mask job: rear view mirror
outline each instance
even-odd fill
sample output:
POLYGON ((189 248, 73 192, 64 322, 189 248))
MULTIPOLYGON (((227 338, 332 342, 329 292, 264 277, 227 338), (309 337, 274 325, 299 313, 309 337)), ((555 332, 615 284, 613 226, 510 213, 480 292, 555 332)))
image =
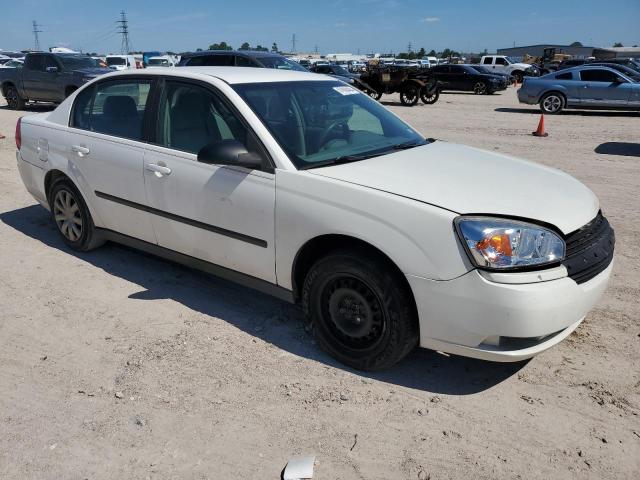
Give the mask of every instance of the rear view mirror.
POLYGON ((222 141, 213 142, 206 145, 198 152, 197 159, 201 163, 221 165, 232 165, 241 166, 250 169, 261 169, 263 164, 262 159, 258 154, 249 152, 243 144, 236 140, 220 140, 222 141))

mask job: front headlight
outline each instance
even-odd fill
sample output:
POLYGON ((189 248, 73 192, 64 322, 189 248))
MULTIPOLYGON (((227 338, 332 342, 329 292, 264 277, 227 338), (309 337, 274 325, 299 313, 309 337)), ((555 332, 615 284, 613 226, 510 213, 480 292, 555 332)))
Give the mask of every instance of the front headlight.
POLYGON ((520 221, 490 217, 471 216, 456 218, 454 223, 460 239, 466 248, 473 263, 480 268, 504 270, 547 265, 557 263, 564 259, 565 251, 565 242, 557 233, 541 226, 520 221))

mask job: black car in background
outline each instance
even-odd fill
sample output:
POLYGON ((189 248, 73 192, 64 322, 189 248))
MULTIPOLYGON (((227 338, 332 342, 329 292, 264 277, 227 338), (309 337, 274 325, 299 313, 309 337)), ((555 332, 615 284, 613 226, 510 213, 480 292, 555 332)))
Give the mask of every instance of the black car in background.
POLYGON ((507 88, 507 82, 503 77, 492 74, 488 74, 480 73, 469 65, 439 65, 429 69, 434 75, 441 86, 439 91, 471 91, 478 95, 490 94, 507 88))
POLYGON ((351 73, 344 67, 340 65, 334 64, 317 64, 310 67, 310 71, 321 74, 325 74, 334 77, 347 83, 354 83, 354 79, 360 78, 360 74, 351 73))
POLYGON ((505 87, 513 83, 515 79, 513 76, 507 73, 499 72, 489 69, 483 65, 475 64, 469 64, 468 66, 472 68, 478 72, 478 73, 498 76, 506 82, 505 87))
POLYGON ((181 59, 178 66, 225 66, 248 67, 267 68, 302 71, 308 71, 296 62, 276 53, 259 51, 243 51, 209 50, 207 51, 193 52, 181 54, 181 59))

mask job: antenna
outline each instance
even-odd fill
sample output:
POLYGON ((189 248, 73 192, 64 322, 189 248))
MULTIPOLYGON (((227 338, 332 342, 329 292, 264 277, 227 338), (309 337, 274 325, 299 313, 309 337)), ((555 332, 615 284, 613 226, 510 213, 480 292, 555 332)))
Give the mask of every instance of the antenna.
POLYGON ((295 53, 296 51, 296 35, 297 34, 293 33, 292 38, 292 53, 295 53))
POLYGON ((130 47, 129 38, 128 22, 126 18, 126 14, 125 11, 121 11, 121 19, 115 22, 119 24, 117 33, 122 34, 121 53, 123 54, 127 54, 131 51, 130 47))
POLYGON ((42 30, 39 29, 41 26, 37 24, 37 23, 34 19, 32 23, 33 27, 33 32, 35 39, 35 50, 38 51, 40 50, 39 38, 38 33, 42 33, 42 30))

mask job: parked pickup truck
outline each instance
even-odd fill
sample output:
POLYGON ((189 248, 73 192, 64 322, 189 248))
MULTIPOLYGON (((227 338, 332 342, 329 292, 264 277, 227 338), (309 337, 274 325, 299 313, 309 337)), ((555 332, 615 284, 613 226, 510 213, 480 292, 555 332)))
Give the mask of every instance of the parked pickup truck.
POLYGON ((11 109, 22 109, 27 101, 39 101, 59 103, 84 84, 98 76, 112 71, 111 69, 99 67, 96 61, 90 57, 78 54, 42 53, 33 53, 26 56, 23 68, 7 69, 0 70, 0 90, 11 109))
POLYGON ((481 65, 498 73, 504 73, 512 76, 518 83, 522 82, 524 76, 539 76, 540 72, 536 66, 524 63, 518 63, 509 57, 500 55, 486 55, 481 58, 481 65))

